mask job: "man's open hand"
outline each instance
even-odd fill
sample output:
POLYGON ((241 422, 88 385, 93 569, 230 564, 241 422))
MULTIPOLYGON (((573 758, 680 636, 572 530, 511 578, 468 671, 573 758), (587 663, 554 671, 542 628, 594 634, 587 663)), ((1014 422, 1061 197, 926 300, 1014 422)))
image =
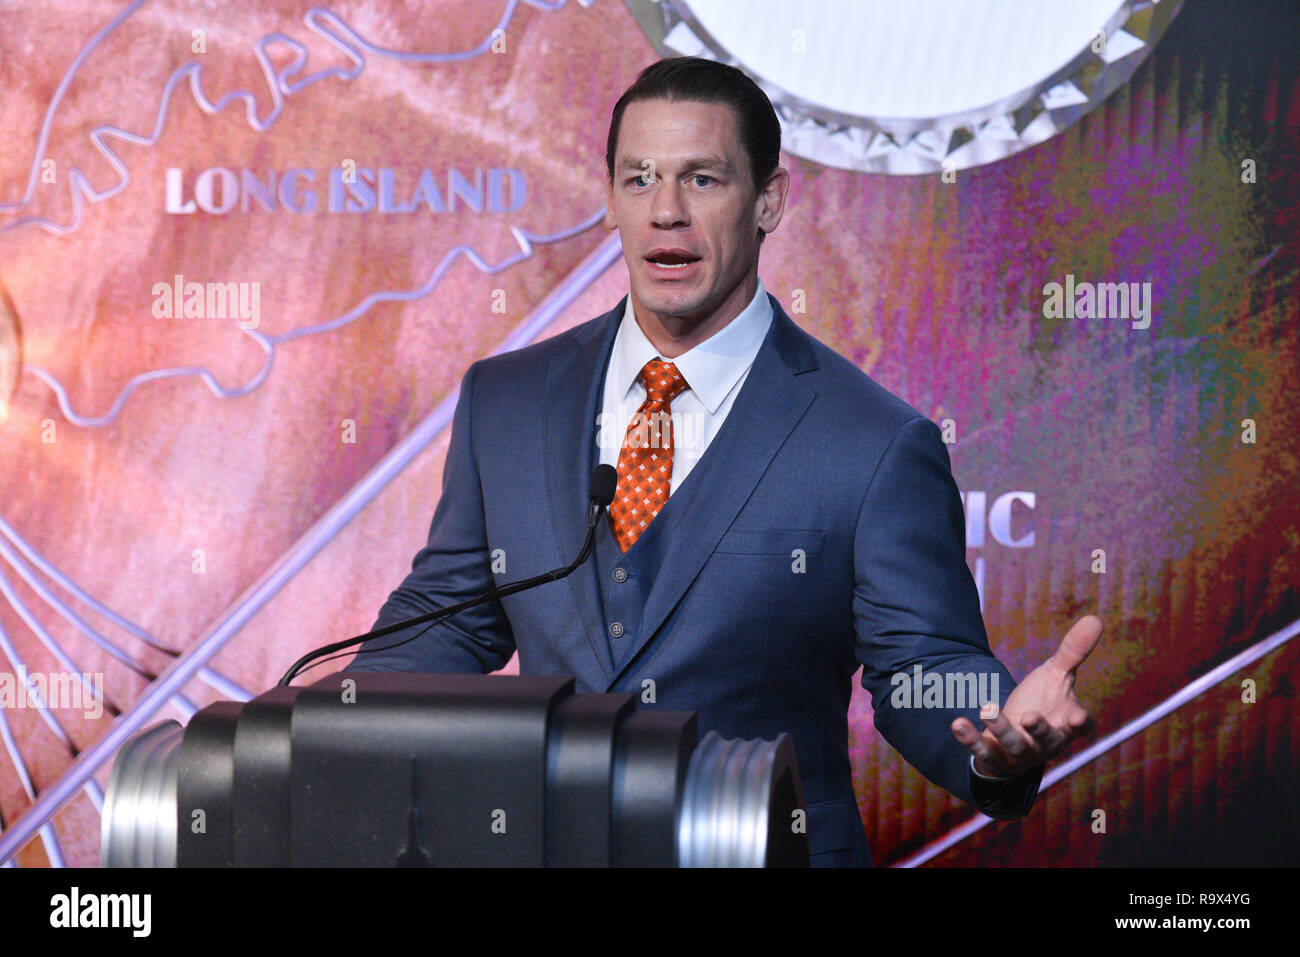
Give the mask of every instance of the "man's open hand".
POLYGON ((975 769, 984 776, 1013 777, 1040 765, 1059 754, 1076 738, 1091 731, 1095 723, 1073 693, 1076 671, 1098 644, 1104 625, 1097 616, 1087 615, 1077 621, 1064 637, 1056 653, 1026 676, 1013 690, 999 713, 992 706, 980 712, 985 728, 979 733, 966 717, 958 717, 952 724, 953 735, 973 753, 975 769))

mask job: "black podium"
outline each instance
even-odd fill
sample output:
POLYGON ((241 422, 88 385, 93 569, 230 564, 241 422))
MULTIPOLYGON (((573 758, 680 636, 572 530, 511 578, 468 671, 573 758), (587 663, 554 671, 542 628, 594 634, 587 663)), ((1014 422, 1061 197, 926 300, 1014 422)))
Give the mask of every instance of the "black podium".
POLYGON ((246 703, 216 702, 196 714, 185 728, 171 720, 144 731, 121 748, 113 769, 103 814, 102 859, 104 866, 808 866, 806 814, 793 741, 784 733, 774 741, 726 740, 713 731, 699 739, 696 713, 637 708, 633 694, 576 694, 568 677, 342 673, 303 687, 276 688, 246 703))

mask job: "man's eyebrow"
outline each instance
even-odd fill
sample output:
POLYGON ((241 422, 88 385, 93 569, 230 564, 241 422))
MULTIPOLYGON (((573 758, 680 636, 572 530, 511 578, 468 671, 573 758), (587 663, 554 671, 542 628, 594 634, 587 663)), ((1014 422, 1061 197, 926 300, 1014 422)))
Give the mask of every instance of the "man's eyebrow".
MULTIPOLYGON (((721 157, 710 155, 689 158, 683 162, 682 171, 687 172, 704 168, 713 169, 723 172, 730 173, 734 171, 734 164, 721 157)), ((637 160, 631 157, 624 157, 619 165, 620 170, 629 170, 640 171, 657 166, 652 160, 637 160)))
POLYGON ((687 160, 684 167, 685 171, 690 171, 703 168, 707 168, 729 173, 733 170, 733 164, 724 158, 711 155, 706 155, 687 160))

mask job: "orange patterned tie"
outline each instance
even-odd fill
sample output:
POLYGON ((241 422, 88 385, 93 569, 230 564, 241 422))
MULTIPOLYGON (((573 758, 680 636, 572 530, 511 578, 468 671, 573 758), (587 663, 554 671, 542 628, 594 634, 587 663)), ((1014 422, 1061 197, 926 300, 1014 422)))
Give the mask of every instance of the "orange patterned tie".
POLYGON ((614 536, 623 552, 628 551, 668 500, 673 467, 673 450, 670 401, 689 386, 673 363, 654 359, 646 363, 639 376, 646 390, 646 398, 630 422, 619 457, 617 492, 609 510, 614 536))

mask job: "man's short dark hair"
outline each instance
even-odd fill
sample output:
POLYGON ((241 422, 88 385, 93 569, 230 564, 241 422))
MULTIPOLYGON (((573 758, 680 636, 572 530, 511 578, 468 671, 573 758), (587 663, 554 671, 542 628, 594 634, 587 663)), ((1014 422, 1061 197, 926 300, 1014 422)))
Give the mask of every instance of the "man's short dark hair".
POLYGON ((663 59, 645 68, 614 106, 607 139, 606 162, 610 183, 614 181, 617 143, 622 116, 629 103, 653 99, 665 99, 704 103, 721 103, 731 108, 741 142, 748 156, 752 180, 757 194, 778 166, 781 142, 780 124, 770 100, 758 85, 740 69, 708 59, 686 56, 663 59))

